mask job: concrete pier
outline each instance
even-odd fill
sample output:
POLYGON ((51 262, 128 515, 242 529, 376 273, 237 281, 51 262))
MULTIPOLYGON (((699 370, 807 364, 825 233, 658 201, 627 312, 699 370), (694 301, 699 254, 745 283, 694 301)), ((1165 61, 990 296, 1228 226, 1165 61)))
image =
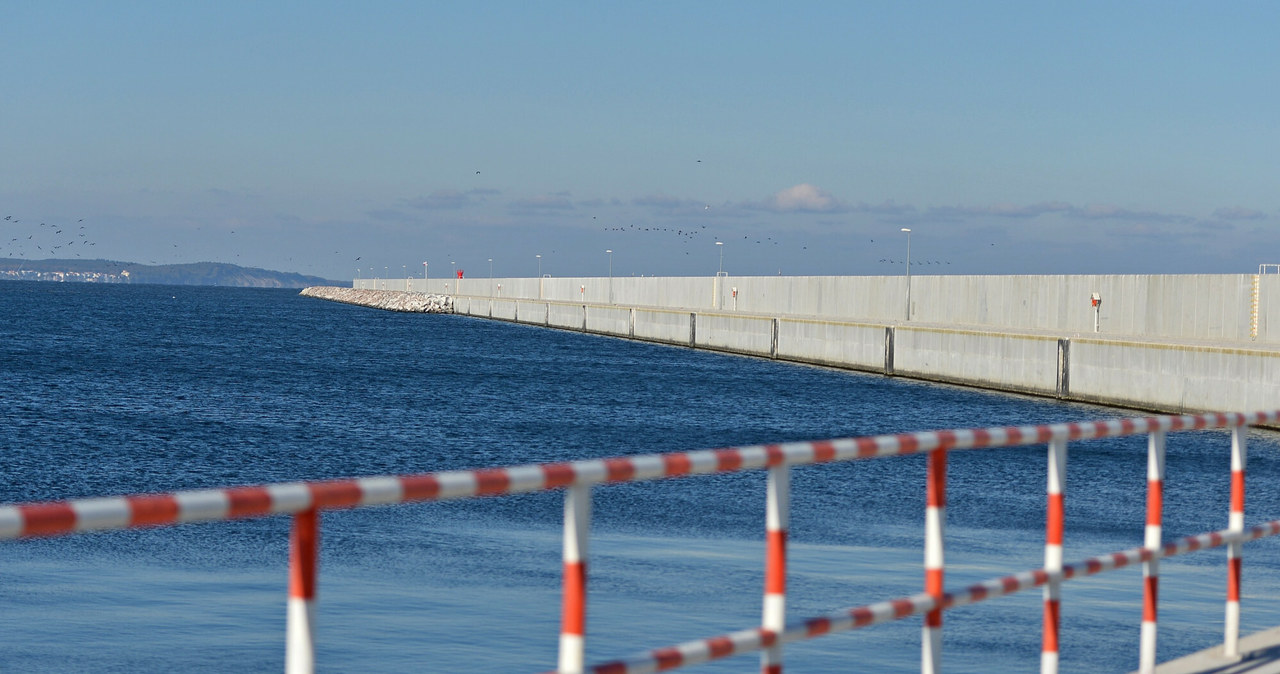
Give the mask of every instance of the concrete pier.
POLYGON ((1223 655, 1223 649, 1221 645, 1161 664, 1154 670, 1159 674, 1280 674, 1280 627, 1275 627, 1240 639, 1239 646, 1240 655, 1235 657, 1227 657, 1223 655))
POLYGON ((454 313, 790 361, 1168 413, 1280 408, 1280 330, 1270 332, 1268 316, 1280 313, 1280 275, 1189 275, 1185 276, 975 277, 914 277, 909 320, 904 279, 897 277, 819 277, 552 279, 357 280, 358 287, 390 286, 452 293, 454 313))

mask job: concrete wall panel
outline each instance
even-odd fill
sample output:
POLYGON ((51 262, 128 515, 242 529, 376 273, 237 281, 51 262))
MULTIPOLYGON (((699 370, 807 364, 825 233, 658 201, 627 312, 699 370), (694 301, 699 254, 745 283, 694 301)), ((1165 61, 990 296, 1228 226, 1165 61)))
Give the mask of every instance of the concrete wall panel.
POLYGON ((773 319, 756 317, 709 313, 698 313, 696 320, 696 346, 762 356, 771 357, 774 337, 773 319))
POLYGON ((579 330, 583 329, 584 323, 584 307, 580 305, 564 304, 551 304, 549 307, 548 324, 553 327, 565 328, 579 330))
POLYGON ((635 312, 635 323, 634 334, 635 338, 674 344, 689 345, 691 313, 686 311, 672 311, 645 309, 637 308, 635 312))
POLYGON ((587 331, 614 336, 629 337, 631 332, 631 312, 629 308, 617 307, 589 306, 586 311, 586 321, 587 331))
POLYGON ((778 329, 778 348, 777 357, 805 362, 883 372, 885 363, 885 327, 881 325, 851 324, 828 321, 793 319, 780 319, 778 329))
POLYGON ((1058 369, 1058 343, 1056 338, 1038 337, 956 330, 899 328, 895 332, 894 370, 897 374, 986 386, 1008 390, 1052 394, 1056 392, 1058 369))
POLYGON ((519 322, 538 325, 547 325, 548 307, 547 303, 534 301, 523 301, 518 303, 517 312, 519 322))
POLYGON ((1171 411, 1275 409, 1280 406, 1280 353, 1256 350, 1085 340, 1072 343, 1071 393, 1073 397, 1093 401, 1171 411))
POLYGON ((514 300, 494 299, 489 300, 490 308, 490 316, 495 319, 512 320, 516 320, 518 302, 514 300))

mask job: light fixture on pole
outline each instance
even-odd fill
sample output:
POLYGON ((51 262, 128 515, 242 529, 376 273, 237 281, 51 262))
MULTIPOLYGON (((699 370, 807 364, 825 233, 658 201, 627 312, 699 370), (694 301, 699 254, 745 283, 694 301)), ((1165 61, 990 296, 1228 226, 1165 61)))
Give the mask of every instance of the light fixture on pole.
POLYGON ((910 270, 910 242, 911 228, 901 228, 900 231, 905 232, 907 236, 906 259, 906 313, 906 320, 910 320, 911 310, 911 293, 910 270))
POLYGON ((424 267, 424 285, 428 277, 428 262, 424 261, 423 263, 424 267))
POLYGON ((541 268, 541 264, 542 254, 536 254, 535 256, 537 260, 538 272, 538 276, 540 279, 542 275, 541 268))
POLYGON ((488 257, 489 268, 490 274, 489 278, 490 282, 490 292, 491 298, 493 295, 493 259, 488 257))
POLYGON ((613 302, 612 277, 612 256, 613 252, 611 249, 607 249, 606 252, 609 256, 609 303, 612 304, 613 302))
POLYGON ((724 243, 716 240, 715 244, 719 251, 719 267, 713 285, 713 308, 723 308, 723 299, 722 295, 723 291, 722 282, 722 278, 726 275, 723 271, 723 259, 724 243))

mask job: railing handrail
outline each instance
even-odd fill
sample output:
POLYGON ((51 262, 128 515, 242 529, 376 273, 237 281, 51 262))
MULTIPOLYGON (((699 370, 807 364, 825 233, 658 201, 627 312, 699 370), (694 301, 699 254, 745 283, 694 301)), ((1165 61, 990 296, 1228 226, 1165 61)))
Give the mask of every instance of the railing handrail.
POLYGON ((1248 413, 1218 413, 1122 418, 1099 421, 932 431, 757 445, 479 469, 285 483, 0 505, 0 540, 217 521, 359 507, 506 495, 610 483, 637 482, 684 476, 757 470, 785 464, 797 466, 923 453, 939 449, 960 450, 1036 445, 1051 442, 1128 436, 1160 431, 1211 430, 1280 422, 1280 410, 1248 413))
POLYGON ((1243 542, 1280 533, 1280 520, 1243 530, 1245 428, 1280 421, 1280 410, 1256 412, 1172 415, 1039 425, 946 430, 737 447, 469 470, 286 483, 165 493, 0 505, 0 540, 292 514, 286 671, 304 673, 314 670, 313 624, 319 513, 324 510, 514 494, 565 488, 563 605, 559 672, 585 672, 586 547, 592 487, 601 484, 767 469, 765 601, 761 626, 595 666, 593 672, 655 671, 752 650, 762 650, 762 672, 781 673, 781 646, 789 642, 925 612, 922 672, 935 672, 940 664, 942 610, 1041 585, 1045 587, 1045 638, 1041 672, 1057 672, 1058 586, 1082 570, 1087 575, 1141 561, 1145 572, 1141 669, 1155 668, 1155 601, 1159 559, 1207 547, 1229 544, 1226 653, 1234 653, 1239 622, 1240 547, 1243 542), (926 591, 919 595, 847 610, 797 623, 785 621, 785 576, 791 466, 916 454, 929 453, 925 556, 926 591), (944 589, 942 527, 945 517, 947 451, 1047 444, 1050 455, 1046 567, 973 585, 959 594, 944 589), (1145 546, 1072 565, 1061 564, 1062 483, 1068 441, 1144 434, 1149 436, 1147 529, 1145 546), (1230 528, 1166 543, 1160 540, 1165 432, 1232 428, 1230 528))
POLYGON ((819 616, 788 622, 784 630, 777 633, 760 628, 753 628, 648 651, 634 656, 591 666, 588 670, 594 674, 622 674, 669 669, 676 660, 680 666, 694 665, 762 650, 771 646, 800 642, 829 634, 860 629, 906 618, 940 608, 947 609, 962 607, 1029 589, 1127 567, 1133 564, 1172 557, 1230 544, 1247 542, 1280 534, 1280 520, 1274 520, 1243 531, 1222 530, 1190 536, 1165 544, 1155 553, 1140 546, 1063 565, 1061 570, 1034 569, 972 584, 957 592, 944 593, 940 599, 926 592, 870 604, 836 610, 819 616))

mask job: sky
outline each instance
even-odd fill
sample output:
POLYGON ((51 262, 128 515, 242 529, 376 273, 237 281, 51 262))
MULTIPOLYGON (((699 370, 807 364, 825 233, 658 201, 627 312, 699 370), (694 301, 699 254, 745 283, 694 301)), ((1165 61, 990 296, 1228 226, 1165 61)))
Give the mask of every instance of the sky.
POLYGON ((224 262, 339 279, 465 274, 469 277, 711 275, 890 275, 911 274, 1066 274, 1255 273, 1262 263, 1280 263, 1280 40, 1280 2, 559 2, 99 2, 0 0, 0 257, 109 259, 145 263, 224 262))

